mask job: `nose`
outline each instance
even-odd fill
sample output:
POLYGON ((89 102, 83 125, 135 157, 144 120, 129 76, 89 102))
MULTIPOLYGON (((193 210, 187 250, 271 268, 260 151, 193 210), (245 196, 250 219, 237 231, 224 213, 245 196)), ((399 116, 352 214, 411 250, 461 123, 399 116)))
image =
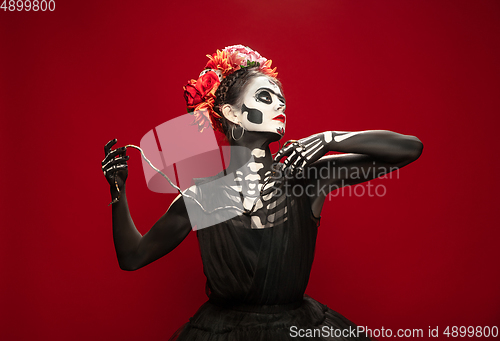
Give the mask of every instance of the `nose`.
POLYGON ((286 107, 286 106, 283 102, 279 101, 277 101, 277 106, 276 104, 275 110, 284 112, 286 107))

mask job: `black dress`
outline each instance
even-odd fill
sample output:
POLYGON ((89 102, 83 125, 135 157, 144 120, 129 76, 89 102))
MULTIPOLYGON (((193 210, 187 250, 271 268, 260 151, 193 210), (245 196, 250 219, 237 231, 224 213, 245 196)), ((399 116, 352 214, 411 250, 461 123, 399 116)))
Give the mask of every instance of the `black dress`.
MULTIPOLYGON (((188 207, 190 218, 211 221, 208 227, 196 230, 205 274, 207 278, 206 288, 209 299, 183 327, 177 331, 171 340, 207 341, 312 340, 369 340, 365 337, 352 338, 356 326, 343 316, 311 298, 304 295, 313 261, 319 221, 312 214, 310 200, 307 195, 300 195, 300 190, 293 191, 294 186, 303 186, 303 180, 293 179, 279 185, 282 190, 274 193, 273 203, 265 205, 258 211, 266 228, 252 228, 252 214, 236 214, 235 208, 230 219, 222 215, 232 210, 213 210, 228 205, 228 199, 238 194, 232 188, 217 180, 220 175, 198 184, 195 190, 185 192, 197 199, 210 214, 199 211, 192 215, 199 205, 188 207), (313 336, 302 338, 298 335, 313 336), (347 337, 334 337, 342 334, 347 337)), ((194 200, 185 197, 186 206, 194 200)))

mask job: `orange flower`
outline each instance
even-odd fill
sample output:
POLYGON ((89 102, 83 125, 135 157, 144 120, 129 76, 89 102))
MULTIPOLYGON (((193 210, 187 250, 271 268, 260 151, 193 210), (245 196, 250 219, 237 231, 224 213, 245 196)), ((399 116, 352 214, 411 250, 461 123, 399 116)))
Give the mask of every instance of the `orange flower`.
POLYGON ((233 56, 231 59, 227 52, 223 51, 217 50, 217 52, 212 55, 206 55, 211 60, 206 64, 205 69, 221 70, 223 77, 224 77, 240 69, 240 64, 232 64, 235 60, 233 56))
POLYGON ((260 69, 261 72, 271 77, 276 78, 278 74, 276 71, 277 68, 271 69, 272 60, 267 60, 264 64, 260 69))

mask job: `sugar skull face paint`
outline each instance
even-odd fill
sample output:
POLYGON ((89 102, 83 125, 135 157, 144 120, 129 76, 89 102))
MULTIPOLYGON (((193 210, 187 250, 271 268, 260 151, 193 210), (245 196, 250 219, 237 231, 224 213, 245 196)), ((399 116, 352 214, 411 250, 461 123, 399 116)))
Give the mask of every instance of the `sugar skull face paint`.
POLYGON ((284 135, 286 118, 285 113, 286 104, 280 88, 272 80, 265 76, 261 76, 253 79, 251 83, 247 86, 246 90, 243 96, 243 104, 241 108, 241 115, 240 119, 242 127, 249 131, 256 131, 277 133, 281 136, 284 135))

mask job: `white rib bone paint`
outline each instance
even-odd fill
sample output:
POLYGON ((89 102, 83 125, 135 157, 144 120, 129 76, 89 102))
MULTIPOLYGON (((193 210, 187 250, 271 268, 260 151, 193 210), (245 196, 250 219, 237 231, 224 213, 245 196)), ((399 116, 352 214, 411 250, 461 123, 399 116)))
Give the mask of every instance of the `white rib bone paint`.
POLYGON ((325 142, 328 143, 332 141, 332 132, 328 131, 323 133, 324 134, 325 142))
POLYGON ((346 139, 356 135, 360 133, 358 132, 357 132, 346 133, 348 134, 339 135, 335 136, 334 139, 336 142, 340 142, 346 139))
POLYGON ((248 174, 245 178, 245 180, 250 181, 256 181, 260 180, 260 176, 257 174, 248 174))
POLYGON ((262 163, 260 163, 252 162, 248 164, 248 166, 252 172, 256 172, 262 168, 264 167, 262 163))
POLYGON ((259 228, 259 229, 264 227, 259 216, 252 216, 251 219, 252 228, 259 228))
POLYGON ((253 150, 252 151, 251 155, 257 158, 261 158, 265 156, 265 150, 263 149, 256 148, 253 150))

